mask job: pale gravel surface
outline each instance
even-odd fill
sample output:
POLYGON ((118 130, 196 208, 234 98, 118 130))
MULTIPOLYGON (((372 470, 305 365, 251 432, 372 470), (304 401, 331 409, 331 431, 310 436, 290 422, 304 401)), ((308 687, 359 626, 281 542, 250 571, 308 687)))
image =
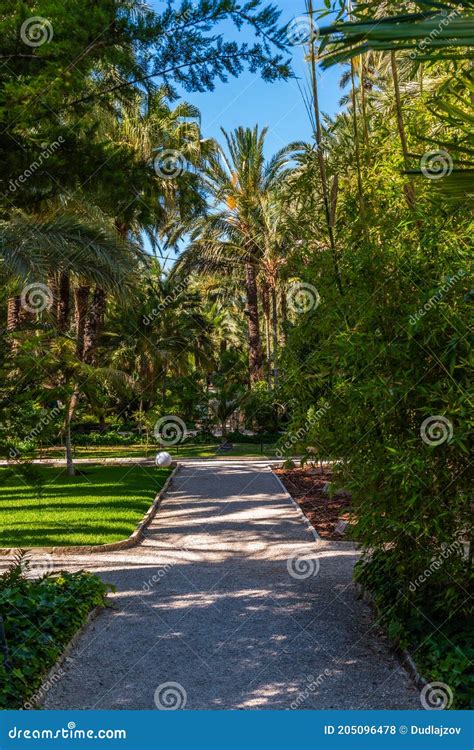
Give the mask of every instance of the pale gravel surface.
POLYGON ((46 709, 155 709, 154 691, 166 682, 179 683, 181 694, 187 693, 186 709, 322 709, 421 709, 418 692, 390 650, 366 604, 356 599, 351 574, 358 554, 350 543, 317 542, 268 467, 259 462, 188 462, 182 467, 140 547, 100 556, 65 558, 69 568, 84 567, 95 571, 117 587, 112 609, 101 614, 87 629, 64 667, 65 676, 47 692, 46 709), (287 561, 295 556, 318 560, 319 574, 295 580, 288 572, 287 561))

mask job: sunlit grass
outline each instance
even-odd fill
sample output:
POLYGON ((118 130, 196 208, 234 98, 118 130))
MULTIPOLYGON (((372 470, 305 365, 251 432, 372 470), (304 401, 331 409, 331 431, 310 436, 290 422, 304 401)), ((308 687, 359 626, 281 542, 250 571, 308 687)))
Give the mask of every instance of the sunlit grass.
POLYGON ((7 476, 7 469, 0 469, 0 547, 94 545, 115 542, 128 537, 135 529, 169 475, 171 470, 137 466, 84 466, 76 477, 68 477, 64 469, 37 467, 45 485, 40 495, 21 478, 7 476))
MULTIPOLYGON (((270 457, 275 456, 276 444, 242 444, 233 444, 233 449, 222 454, 217 451, 218 444, 173 446, 166 449, 176 458, 196 457, 209 458, 221 455, 231 456, 270 457)), ((154 447, 147 447, 143 445, 134 445, 130 446, 75 447, 75 458, 151 458, 155 456, 159 449, 154 447)), ((42 451, 41 457, 59 459, 64 458, 64 450, 60 448, 49 448, 42 451)))

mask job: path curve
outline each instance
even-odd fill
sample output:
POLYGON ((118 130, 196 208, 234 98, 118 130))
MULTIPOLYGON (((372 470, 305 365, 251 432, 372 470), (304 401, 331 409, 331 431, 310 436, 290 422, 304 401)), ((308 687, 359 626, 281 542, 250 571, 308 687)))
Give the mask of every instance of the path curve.
POLYGON ((366 604, 356 599, 351 574, 358 554, 350 543, 317 541, 269 468, 259 462, 230 462, 222 463, 187 462, 181 469, 139 548, 97 556, 67 558, 69 567, 83 567, 95 571, 117 587, 112 606, 90 625, 63 666, 64 676, 46 693, 45 709, 151 709, 176 702, 185 709, 421 709, 418 692, 383 638, 366 604))

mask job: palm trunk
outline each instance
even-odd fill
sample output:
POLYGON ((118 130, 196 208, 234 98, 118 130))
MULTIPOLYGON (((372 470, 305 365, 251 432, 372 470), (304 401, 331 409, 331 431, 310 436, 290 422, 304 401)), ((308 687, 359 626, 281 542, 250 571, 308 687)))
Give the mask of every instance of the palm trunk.
POLYGON ((20 322, 21 300, 20 296, 15 296, 8 299, 7 316, 7 331, 10 332, 15 331, 19 326, 20 322))
POLYGON ((271 355, 270 332, 270 307, 268 287, 265 282, 262 289, 262 306, 264 315, 265 325, 266 356, 268 367, 268 381, 269 389, 271 386, 271 374, 270 370, 271 366, 271 355))
POLYGON ((68 406, 66 413, 65 424, 64 426, 65 436, 66 462, 67 466, 67 474, 70 476, 74 476, 75 472, 73 460, 72 441, 71 436, 71 425, 75 415, 79 401, 79 396, 80 394, 78 385, 76 385, 68 406))
POLYGON ((59 278, 57 308, 57 313, 56 311, 58 329, 62 333, 66 332, 69 326, 70 310, 70 277, 68 272, 61 271, 59 278))
POLYGON ((272 355, 273 367, 273 372, 274 386, 276 386, 278 381, 278 318, 277 299, 275 286, 272 285, 271 293, 272 313, 272 331, 273 351, 272 355))
POLYGON ((249 369, 250 381, 254 383, 262 379, 262 368, 263 360, 259 322, 258 299, 258 294, 255 264, 250 261, 246 263, 246 283, 247 305, 247 318, 249 342, 249 369))
POLYGON ((282 348, 286 346, 287 338, 287 331, 288 313, 286 293, 286 289, 283 289, 280 296, 281 318, 280 339, 282 348))
POLYGON ((97 286, 94 291, 85 325, 84 334, 84 341, 83 354, 84 362, 91 364, 94 360, 94 354, 104 317, 106 305, 106 296, 104 290, 97 286))
POLYGON ((84 337, 87 314, 88 302, 90 292, 90 288, 87 286, 81 286, 76 289, 74 294, 75 308, 76 349, 76 354, 79 360, 83 361, 84 351, 84 337))

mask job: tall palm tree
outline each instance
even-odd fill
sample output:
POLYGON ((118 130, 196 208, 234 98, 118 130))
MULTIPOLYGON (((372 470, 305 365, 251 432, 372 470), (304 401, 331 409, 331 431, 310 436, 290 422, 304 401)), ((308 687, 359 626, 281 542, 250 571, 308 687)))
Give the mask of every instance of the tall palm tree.
MULTIPOLYGON (((64 212, 41 216, 15 211, 8 219, 0 222, 0 256, 2 260, 0 275, 16 292, 9 302, 7 329, 19 336, 18 327, 23 321, 43 317, 59 325, 58 334, 63 335, 68 327, 68 315, 71 278, 77 282, 77 300, 83 299, 83 305, 76 304, 76 365, 64 369, 60 379, 67 379, 66 370, 83 377, 91 377, 91 371, 83 368, 82 363, 91 365, 90 352, 94 344, 93 331, 93 318, 100 303, 94 294, 90 310, 91 315, 87 318, 87 295, 83 295, 84 282, 97 284, 97 289, 106 289, 123 301, 130 293, 137 278, 138 264, 137 248, 131 243, 123 240, 112 227, 88 221, 77 213, 64 212), (30 286, 40 303, 35 313, 35 300, 25 310, 20 292, 26 286, 30 286), (60 279, 60 300, 56 312, 62 312, 62 321, 54 311, 54 281, 60 279), (53 316, 48 314, 53 307, 53 316)), ((80 399, 83 384, 79 378, 67 398, 65 422, 67 473, 74 475, 71 441, 71 427, 80 399)), ((18 353, 16 343, 12 353, 18 353)))
POLYGON ((145 279, 135 293, 133 307, 125 317, 121 308, 112 309, 109 324, 102 336, 106 355, 108 348, 111 367, 127 371, 139 385, 140 395, 140 412, 155 406, 160 394, 164 394, 167 377, 188 374, 192 365, 205 370, 209 368, 213 357, 212 337, 212 327, 202 310, 202 301, 199 294, 190 290, 182 283, 173 278, 164 277, 158 263, 152 263, 145 279))
POLYGON ((203 168, 204 186, 211 202, 210 210, 194 222, 190 243, 179 263, 180 270, 194 270, 200 272, 222 272, 235 275, 241 279, 246 294, 246 311, 249 353, 249 372, 251 383, 263 378, 263 354, 260 329, 258 285, 257 280, 260 262, 265 252, 261 240, 263 226, 262 201, 278 184, 289 168, 292 153, 297 149, 298 144, 292 144, 279 152, 267 163, 264 153, 265 140, 268 129, 256 126, 252 129, 239 127, 232 134, 223 130, 225 146, 219 145, 217 153, 210 154, 203 168))

